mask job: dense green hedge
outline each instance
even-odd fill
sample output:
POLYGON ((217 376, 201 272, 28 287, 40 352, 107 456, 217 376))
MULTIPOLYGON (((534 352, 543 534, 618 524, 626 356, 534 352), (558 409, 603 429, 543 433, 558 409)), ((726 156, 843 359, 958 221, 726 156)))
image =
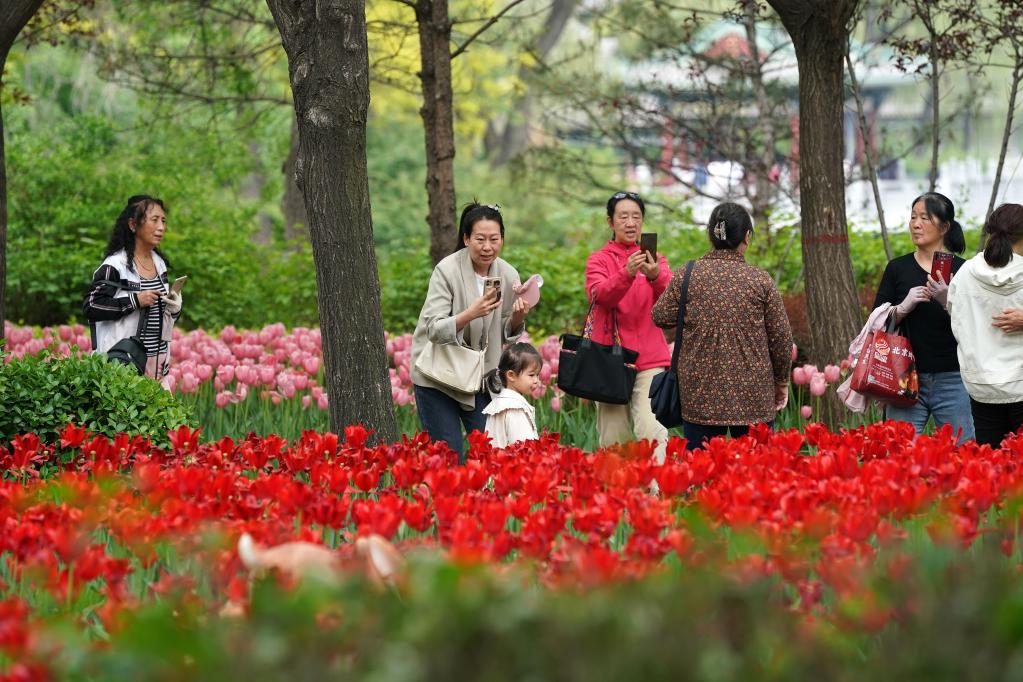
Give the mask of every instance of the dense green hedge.
POLYGON ((112 437, 118 433, 147 436, 157 443, 166 444, 168 431, 183 424, 195 425, 188 409, 177 398, 154 381, 138 375, 133 367, 108 362, 104 355, 88 354, 81 357, 60 358, 43 355, 13 360, 0 367, 0 445, 7 444, 16 434, 35 433, 46 443, 59 442, 59 432, 70 423, 86 427, 91 431, 112 437))
POLYGON ((644 580, 591 589, 575 585, 552 590, 534 585, 526 575, 419 559, 412 562, 409 585, 402 595, 376 592, 362 580, 352 580, 335 589, 307 587, 284 595, 269 578, 257 583, 251 613, 242 620, 219 618, 198 606, 191 590, 163 595, 158 603, 127 613, 99 652, 72 638, 76 628, 54 626, 62 644, 51 663, 68 679, 210 680, 345 679, 402 681, 463 680, 690 680, 704 682, 759 680, 797 681, 1018 680, 1023 658, 1023 586, 1014 567, 991 544, 982 551, 961 554, 959 548, 933 548, 900 558, 898 575, 879 571, 870 588, 846 596, 826 595, 825 614, 804 615, 790 608, 798 598, 775 581, 748 574, 745 580, 719 575, 716 562, 673 568, 644 580), (881 631, 875 630, 886 614, 891 620, 881 631))

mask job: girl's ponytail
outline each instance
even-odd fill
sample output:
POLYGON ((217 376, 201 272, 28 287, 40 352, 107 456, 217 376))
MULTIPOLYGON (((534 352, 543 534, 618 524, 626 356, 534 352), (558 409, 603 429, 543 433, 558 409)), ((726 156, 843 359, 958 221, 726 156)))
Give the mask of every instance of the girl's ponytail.
POLYGON ((484 388, 491 393, 499 393, 503 390, 504 386, 500 372, 497 368, 486 373, 484 377, 484 388))

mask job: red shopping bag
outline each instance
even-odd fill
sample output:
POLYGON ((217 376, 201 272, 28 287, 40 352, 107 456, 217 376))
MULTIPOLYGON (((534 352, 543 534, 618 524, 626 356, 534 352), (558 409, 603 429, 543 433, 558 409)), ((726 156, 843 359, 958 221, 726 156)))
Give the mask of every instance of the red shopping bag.
POLYGON ((885 402, 897 407, 910 407, 918 400, 919 385, 914 356, 909 340, 895 331, 894 313, 888 319, 885 329, 873 332, 868 335, 857 357, 851 381, 851 389, 866 396, 885 402))

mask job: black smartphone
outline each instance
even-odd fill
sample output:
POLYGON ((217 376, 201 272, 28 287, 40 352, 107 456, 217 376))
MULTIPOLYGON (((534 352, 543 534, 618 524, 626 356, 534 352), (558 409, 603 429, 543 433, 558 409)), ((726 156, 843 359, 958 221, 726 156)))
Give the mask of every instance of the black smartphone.
POLYGON ((502 285, 501 278, 497 277, 487 277, 484 281, 484 295, 486 295, 489 289, 493 289, 496 293, 496 300, 500 301, 502 293, 502 285))
POLYGON ((646 232, 641 233, 640 242, 640 246, 641 250, 650 254, 655 262, 657 261, 657 233, 651 233, 646 232))

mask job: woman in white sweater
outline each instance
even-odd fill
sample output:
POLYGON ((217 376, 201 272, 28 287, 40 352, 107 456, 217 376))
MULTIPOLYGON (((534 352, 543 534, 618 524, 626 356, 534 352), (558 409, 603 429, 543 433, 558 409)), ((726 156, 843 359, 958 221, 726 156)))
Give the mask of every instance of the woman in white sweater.
POLYGON ((1023 333, 1006 331, 998 325, 998 318, 1011 309, 1023 308, 1023 205, 1005 203, 993 212, 984 226, 986 241, 984 252, 967 261, 953 278, 948 288, 947 308, 950 314, 952 330, 958 343, 958 356, 963 382, 970 396, 977 443, 999 447, 1003 438, 1023 426, 1023 333))
MULTIPOLYGON (((480 376, 478 385, 464 390, 457 388, 439 371, 441 363, 426 360, 444 355, 443 345, 460 345, 475 351, 483 351, 483 374, 497 368, 503 344, 517 340, 524 330, 528 305, 514 294, 512 286, 519 281, 517 270, 498 256, 504 244, 505 227, 499 208, 473 202, 464 209, 460 217, 458 242, 455 252, 436 265, 431 276, 428 292, 413 337, 411 356, 411 376, 421 425, 434 441, 444 441, 464 460, 462 431, 485 430, 485 420, 482 410, 491 401, 480 376)), ((467 359, 470 354, 460 351, 467 359)))

